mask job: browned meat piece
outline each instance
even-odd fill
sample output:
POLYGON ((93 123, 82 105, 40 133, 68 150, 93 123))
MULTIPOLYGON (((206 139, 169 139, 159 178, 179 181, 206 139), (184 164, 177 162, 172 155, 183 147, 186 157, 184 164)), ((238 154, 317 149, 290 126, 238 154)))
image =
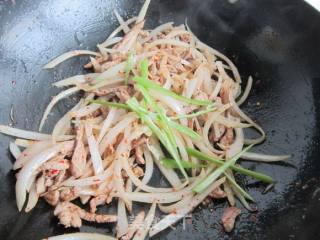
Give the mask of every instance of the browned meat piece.
POLYGON ((97 209, 97 206, 101 205, 105 203, 109 196, 109 194, 104 194, 100 195, 90 200, 90 211, 91 213, 95 213, 97 209))
POLYGON ((233 230, 235 222, 236 217, 241 213, 241 210, 238 208, 234 207, 230 207, 225 209, 221 220, 222 220, 223 225, 226 232, 231 232, 233 230))
POLYGON ((129 88, 126 86, 117 86, 119 87, 115 87, 109 88, 111 87, 101 88, 97 89, 92 92, 95 93, 96 96, 105 96, 109 94, 117 94, 115 93, 122 90, 126 90, 129 88))
POLYGON ((50 205, 55 206, 58 204, 59 200, 59 191, 57 190, 53 191, 49 191, 43 195, 45 199, 50 205))
POLYGON ((138 178, 144 176, 144 172, 142 168, 138 166, 134 167, 133 170, 134 173, 138 178))
POLYGON ((113 215, 102 215, 90 213, 82 209, 76 205, 72 203, 68 202, 60 202, 56 207, 54 213, 54 215, 58 217, 60 221, 60 223, 64 225, 66 227, 80 227, 82 223, 82 219, 87 221, 101 223, 113 222, 117 221, 117 216, 113 215))
POLYGON ((77 198, 79 194, 78 194, 76 189, 74 188, 64 188, 60 193, 60 199, 63 201, 71 201, 77 198))
POLYGON ((120 103, 124 103, 131 98, 130 94, 128 93, 127 89, 121 88, 119 88, 117 92, 116 90, 116 96, 119 98, 120 102, 120 103))
POLYGON ((137 146, 135 149, 135 153, 136 161, 140 164, 145 164, 145 161, 143 157, 143 151, 141 147, 142 146, 137 146))
POLYGON ((77 130, 76 144, 74 152, 72 157, 71 164, 71 169, 70 167, 71 173, 72 175, 77 178, 81 176, 82 176, 86 166, 87 151, 83 142, 84 130, 84 125, 80 125, 78 129, 77 130))
POLYGON ((137 147, 143 145, 141 144, 147 143, 148 139, 147 136, 143 135, 139 138, 134 140, 133 140, 131 144, 132 148, 133 149, 137 147))
POLYGON ((225 192, 219 187, 215 188, 210 194, 210 197, 217 199, 225 198, 227 196, 225 192))
POLYGON ((220 143, 225 146, 229 146, 233 143, 234 139, 234 133, 232 128, 227 128, 226 132, 222 138, 221 137, 220 143))

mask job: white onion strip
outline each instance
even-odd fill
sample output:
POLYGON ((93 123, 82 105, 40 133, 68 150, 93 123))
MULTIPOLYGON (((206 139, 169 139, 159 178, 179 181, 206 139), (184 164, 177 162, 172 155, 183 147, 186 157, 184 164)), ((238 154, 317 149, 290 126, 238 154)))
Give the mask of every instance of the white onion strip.
POLYGON ((128 33, 130 30, 130 29, 126 23, 125 23, 123 19, 120 15, 116 9, 115 8, 114 13, 119 23, 122 28, 124 33, 128 33))
POLYGON ((149 5, 151 1, 152 0, 145 0, 145 1, 140 11, 136 21, 136 24, 142 22, 145 18, 149 5))
POLYGON ((16 184, 16 198, 17 202, 18 210, 21 211, 23 206, 26 199, 26 195, 27 187, 29 180, 32 176, 33 174, 40 166, 51 158, 58 154, 61 149, 67 144, 72 144, 73 146, 73 140, 72 142, 62 143, 58 144, 53 147, 46 150, 37 155, 24 166, 19 173, 18 176, 16 184))
POLYGON ((175 212, 168 215, 151 227, 149 233, 150 238, 178 221, 200 204, 207 196, 211 192, 216 188, 220 186, 221 184, 225 182, 225 177, 224 177, 220 179, 211 184, 205 191, 195 196, 194 197, 187 206, 183 206, 175 211, 175 212))
POLYGON ((88 79, 90 79, 94 80, 99 74, 95 73, 88 73, 90 74, 82 75, 77 75, 67 78, 64 79, 53 83, 53 86, 58 87, 64 87, 72 85, 76 85, 83 84, 88 82, 88 79))
POLYGON ((76 233, 66 234, 50 237, 43 240, 117 240, 116 238, 105 235, 94 233, 86 233, 82 232, 80 233, 76 233))
POLYGON ((30 212, 36 205, 38 201, 39 197, 39 196, 36 191, 36 185, 34 181, 31 187, 29 192, 28 201, 27 205, 25 209, 25 212, 30 212))
POLYGON ((10 141, 9 149, 11 154, 12 154, 15 159, 16 159, 20 158, 18 157, 21 156, 21 151, 17 145, 15 143, 11 142, 10 141))
POLYGON ((100 155, 97 142, 94 137, 92 131, 92 126, 87 123, 86 125, 85 123, 85 130, 88 143, 89 147, 89 150, 91 155, 91 159, 95 174, 97 175, 103 172, 104 168, 103 169, 102 159, 100 155))
POLYGON ((243 104, 245 102, 248 97, 252 87, 253 81, 252 77, 250 76, 248 79, 248 81, 245 89, 241 97, 237 102, 238 107, 239 106, 243 104))
POLYGON ((69 96, 74 94, 80 90, 78 87, 73 87, 61 92, 56 96, 54 96, 48 105, 44 113, 40 123, 39 130, 40 131, 41 131, 46 120, 48 116, 52 109, 55 105, 57 103, 61 100, 65 98, 69 97, 69 96))
POLYGON ((20 168, 24 165, 31 159, 42 151, 52 146, 52 141, 48 140, 50 141, 40 141, 35 143, 29 147, 25 149, 22 153, 17 159, 13 166, 13 169, 16 170, 20 168))
POLYGON ((289 155, 269 155, 260 153, 246 152, 241 155, 242 160, 243 159, 252 161, 263 162, 274 162, 287 160, 291 158, 293 156, 289 155))
MULTIPOLYGON (((49 140, 53 139, 52 138, 52 136, 48 134, 44 134, 36 132, 30 131, 14 128, 8 126, 2 125, 0 125, 0 133, 16 137, 26 139, 38 141, 49 140)), ((63 141, 70 140, 74 138, 74 136, 70 135, 61 135, 63 136, 59 136, 58 141, 63 141)))
POLYGON ((114 124, 115 120, 118 110, 114 108, 111 108, 106 118, 103 123, 103 125, 101 129, 98 137, 97 142, 100 143, 102 139, 105 135, 109 129, 113 122, 114 124))
POLYGON ((118 202, 118 212, 117 217, 118 221, 117 222, 117 238, 119 238, 124 235, 128 232, 128 223, 126 211, 125 204, 123 200, 119 199, 118 202))
POLYGON ((82 55, 87 55, 100 56, 100 54, 99 53, 87 50, 72 50, 74 51, 67 52, 61 55, 50 62, 43 67, 45 69, 50 69, 55 67, 61 63, 71 58, 82 55))
POLYGON ((130 167, 127 159, 124 159, 122 160, 123 168, 127 173, 129 177, 133 183, 135 185, 140 189, 146 192, 157 193, 161 193, 172 192, 175 190, 172 188, 166 188, 152 187, 145 184, 141 182, 139 178, 135 176, 135 175, 131 169, 130 167))
POLYGON ((144 221, 144 223, 141 228, 139 228, 133 239, 134 240, 144 240, 147 235, 153 221, 155 216, 156 204, 157 203, 153 203, 151 206, 149 211, 144 221))

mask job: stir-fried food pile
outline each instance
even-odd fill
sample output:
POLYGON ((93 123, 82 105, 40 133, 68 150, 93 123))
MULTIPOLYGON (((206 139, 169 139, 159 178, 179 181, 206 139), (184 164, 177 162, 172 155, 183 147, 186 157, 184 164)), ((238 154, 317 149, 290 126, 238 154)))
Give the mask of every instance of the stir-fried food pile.
POLYGON ((251 152, 252 146, 260 143, 266 138, 263 130, 240 109, 240 105, 245 101, 249 94, 253 79, 249 77, 244 91, 240 90, 242 82, 238 70, 226 56, 197 39, 187 25, 174 26, 171 22, 163 24, 152 30, 144 30, 146 12, 150 1, 146 1, 138 16, 125 21, 116 13, 120 26, 102 43, 98 45, 98 52, 82 50, 65 53, 45 66, 49 69, 72 57, 80 55, 93 55, 85 68, 92 69, 93 73, 75 76, 56 82, 54 86, 68 88, 53 98, 46 109, 40 125, 40 131, 56 102, 82 91, 83 96, 77 104, 58 121, 50 135, 17 129, 1 125, 0 132, 17 137, 16 141, 10 144, 10 149, 16 160, 13 167, 17 172, 16 194, 18 210, 32 211, 41 196, 54 208, 54 214, 65 227, 79 227, 86 221, 101 223, 117 222, 117 237, 124 239, 144 239, 147 235, 152 236, 180 220, 201 203, 209 199, 226 199, 231 207, 226 209, 222 217, 222 222, 226 232, 233 229, 236 217, 242 212, 236 206, 236 197, 247 209, 252 210, 249 203, 255 201, 237 182, 234 174, 238 173, 268 184, 275 184, 274 180, 267 175, 241 167, 236 161, 240 158, 250 160, 269 162, 287 159, 290 156, 270 156, 251 152), (152 187, 150 181, 155 171, 159 171, 167 181, 168 187, 152 187), (128 222, 128 215, 132 215, 136 202, 149 204, 149 211, 136 214, 132 222, 128 222), (98 214, 97 209, 101 206, 109 206, 113 201, 117 202, 117 212, 113 214, 98 214), (262 135, 256 139, 249 139, 244 136, 245 128, 253 128, 262 135), (157 222, 153 222, 157 206, 166 216, 157 222), (82 202, 77 206, 74 201, 78 199, 82 202))

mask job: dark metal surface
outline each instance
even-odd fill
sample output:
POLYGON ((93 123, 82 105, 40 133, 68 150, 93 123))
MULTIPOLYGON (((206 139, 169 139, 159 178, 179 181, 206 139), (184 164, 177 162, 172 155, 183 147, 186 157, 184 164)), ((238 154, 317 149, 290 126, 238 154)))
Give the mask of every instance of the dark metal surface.
MULTIPOLYGON (((225 53, 233 59, 244 78, 252 74, 255 80, 253 92, 245 106, 246 111, 258 121, 267 132, 267 141, 254 150, 263 152, 295 154, 290 164, 264 164, 244 163, 249 167, 268 174, 277 179, 278 183, 272 191, 266 194, 262 194, 264 187, 250 179, 243 179, 243 184, 256 199, 259 211, 253 215, 244 210, 233 233, 225 235, 219 222, 225 203, 215 202, 213 212, 206 209, 197 209, 185 224, 178 224, 175 230, 168 230, 153 239, 312 239, 320 239, 319 227, 320 223, 320 163, 319 159, 320 115, 320 59, 320 14, 302 1, 294 0, 239 0, 233 5, 225 0, 199 1, 193 0, 153 1, 148 16, 147 25, 151 27, 159 23, 173 20, 182 24, 187 16, 191 27, 203 41, 225 53)), ((52 82, 81 72, 85 58, 71 60, 58 67, 55 71, 45 71, 40 68, 55 56, 72 49, 95 49, 95 44, 104 40, 105 36, 117 25, 111 11, 116 7, 125 18, 137 12, 143 1, 83 0, 16 0, 16 6, 9 2, 0 1, 0 123, 5 124, 11 123, 9 115, 12 105, 15 113, 15 126, 30 129, 37 129, 42 113, 50 98, 57 90, 49 86, 52 82)), ((65 232, 73 232, 77 229, 65 229, 57 224, 52 212, 52 208, 42 201, 30 214, 18 213, 15 202, 14 190, 15 178, 11 170, 12 160, 7 150, 10 138, 0 135, 0 239, 40 239, 44 237, 65 232)), ((104 225, 86 224, 79 230, 104 233, 110 232, 113 225, 104 225)), ((66 101, 56 106, 54 115, 50 117, 51 125, 73 102, 66 101)), ((51 129, 48 123, 47 130, 51 129)))

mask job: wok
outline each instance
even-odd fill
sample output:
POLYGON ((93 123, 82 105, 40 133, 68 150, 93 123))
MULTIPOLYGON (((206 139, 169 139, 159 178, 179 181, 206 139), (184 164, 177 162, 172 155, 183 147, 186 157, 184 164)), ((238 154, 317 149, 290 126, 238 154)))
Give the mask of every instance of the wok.
MULTIPOLYGON (((251 179, 242 179, 242 183, 257 201, 258 212, 251 214, 244 210, 233 232, 229 234, 224 233, 219 220, 226 202, 214 202, 214 209, 198 208, 192 215, 191 220, 178 224, 175 230, 169 229, 153 238, 156 239, 320 239, 319 225, 320 221, 320 163, 319 159, 320 119, 320 47, 320 14, 301 0, 240 0, 233 4, 226 0, 193 0, 159 1, 153 0, 147 16, 147 27, 153 27, 162 22, 174 21, 178 24, 184 23, 186 16, 192 29, 200 39, 229 56, 239 68, 240 72, 244 79, 251 75, 256 79, 252 94, 243 108, 260 123, 267 133, 267 141, 254 149, 265 153, 282 154, 290 153, 294 156, 290 162, 279 164, 266 164, 244 163, 246 167, 268 174, 278 181, 274 189, 265 194, 262 193, 265 187, 251 179)), ((82 66, 88 58, 72 59, 62 64, 55 70, 42 70, 42 66, 57 55, 72 49, 95 49, 95 44, 102 41, 118 25, 111 11, 115 8, 125 17, 136 15, 143 1, 117 0, 32 0, 16 0, 16 5, 9 1, 0 1, 0 123, 5 124, 11 123, 9 109, 13 108, 15 126, 28 129, 36 130, 45 107, 57 90, 51 87, 51 82, 82 72, 82 66)), ((77 231, 77 229, 64 229, 53 215, 53 209, 42 200, 31 213, 19 213, 16 206, 14 192, 15 174, 11 169, 13 160, 8 151, 9 137, 0 136, 0 239, 39 239, 48 236, 77 231)), ((80 231, 111 233, 114 226, 104 224, 100 225, 85 223, 80 231)), ((73 104, 71 99, 57 105, 46 130, 73 104)))

